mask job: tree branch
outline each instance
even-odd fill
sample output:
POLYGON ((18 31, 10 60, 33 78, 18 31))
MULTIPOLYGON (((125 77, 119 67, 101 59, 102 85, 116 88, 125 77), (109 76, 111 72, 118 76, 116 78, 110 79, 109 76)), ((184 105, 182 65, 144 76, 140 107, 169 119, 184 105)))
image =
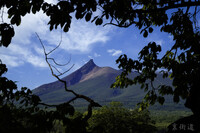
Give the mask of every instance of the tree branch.
POLYGON ((137 24, 138 23, 134 21, 126 25, 121 25, 113 23, 112 22, 104 24, 103 27, 107 25, 112 25, 123 28, 127 28, 133 24, 137 24))
POLYGON ((59 46, 60 48, 60 46, 62 42, 62 31, 61 33, 61 39, 59 43, 54 49, 47 53, 48 56, 50 54, 57 49, 59 46))
MULTIPOLYGON (((61 42, 60 41, 59 45, 47 54, 43 43, 42 42, 38 34, 36 32, 36 35, 38 38, 42 46, 45 56, 46 63, 47 63, 51 71, 52 75, 56 78, 58 78, 56 79, 64 84, 65 91, 66 89, 66 91, 71 93, 76 96, 67 102, 68 103, 70 103, 75 100, 80 98, 86 100, 88 103, 89 101, 88 109, 88 113, 83 119, 83 120, 87 120, 91 117, 92 113, 92 107, 101 107, 101 105, 95 102, 90 98, 84 95, 77 94, 77 93, 72 90, 69 90, 67 87, 67 82, 59 78, 59 76, 63 75, 64 74, 70 70, 73 66, 69 69, 63 73, 60 72, 56 69, 60 74, 58 75, 55 74, 52 68, 52 67, 56 68, 50 64, 48 60, 48 54, 51 53, 57 49, 61 42)), ((55 107, 57 105, 50 105, 42 103, 39 104, 51 107, 55 107)))
POLYGON ((171 9, 182 7, 186 7, 190 6, 188 7, 195 6, 200 6, 200 1, 198 0, 199 1, 189 2, 179 3, 170 5, 168 4, 167 6, 158 8, 143 10, 145 9, 136 9, 130 12, 131 13, 148 13, 152 12, 165 11, 171 9))
POLYGON ((61 66, 65 66, 69 64, 71 60, 71 55, 69 61, 65 64, 60 64, 56 62, 54 58, 49 58, 49 57, 46 59, 52 60, 56 65, 61 66))
MULTIPOLYGON (((169 1, 169 3, 165 3, 166 6, 157 8, 158 7, 154 8, 146 9, 147 10, 143 9, 134 9, 127 12, 127 14, 140 14, 146 13, 159 12, 166 11, 166 10, 178 8, 183 7, 187 7, 187 11, 185 12, 188 12, 190 7, 192 6, 196 6, 195 8, 195 10, 197 6, 200 6, 200 2, 199 0, 197 1, 193 1, 183 2, 175 4, 175 2, 172 4, 171 5, 169 1)), ((112 25, 120 27, 126 28, 132 25, 132 24, 136 24, 138 23, 134 21, 130 23, 127 25, 120 25, 120 23, 116 18, 112 17, 112 19, 114 18, 117 22, 117 24, 112 22, 104 24, 103 26, 105 26, 109 24, 112 25)), ((159 6, 160 3, 153 3, 159 6)), ((132 15, 134 16, 136 15, 132 15)), ((142 3, 141 4, 142 6, 142 3)))

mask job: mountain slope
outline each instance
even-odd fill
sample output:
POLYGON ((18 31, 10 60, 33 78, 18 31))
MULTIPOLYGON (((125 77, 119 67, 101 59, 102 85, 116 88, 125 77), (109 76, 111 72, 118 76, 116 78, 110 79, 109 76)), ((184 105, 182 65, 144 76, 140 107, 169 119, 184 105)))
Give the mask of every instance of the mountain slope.
MULTIPOLYGON (((91 80, 96 78, 97 77, 106 77, 106 81, 105 82, 109 82, 110 80, 114 81, 115 77, 120 74, 120 71, 114 69, 109 67, 100 67, 95 64, 91 58, 91 60, 79 69, 74 72, 71 74, 61 79, 67 82, 67 86, 70 87, 77 84, 87 81, 91 81, 90 83, 94 82, 89 80, 91 80)), ((51 83, 42 85, 37 88, 33 90, 34 93, 42 97, 44 95, 48 95, 46 94, 51 93, 55 91, 64 90, 64 84, 58 81, 56 81, 51 83)), ((103 80, 99 80, 99 82, 103 83, 104 81, 103 80)), ((110 81, 109 86, 104 87, 104 88, 108 88, 109 87, 111 82, 110 81)), ((99 87, 103 85, 98 86, 99 87)))
MULTIPOLYGON (((92 72, 99 70, 99 67, 94 64, 93 60, 90 60, 90 61, 79 69, 67 76, 61 79, 67 82, 67 85, 68 87, 78 83, 79 82, 85 78, 87 78, 84 76, 92 72)), ((64 84, 59 81, 56 81, 51 83, 45 84, 40 86, 35 89, 34 88, 34 93, 40 95, 44 93, 44 94, 49 92, 54 91, 58 89, 64 88, 64 84)))
MULTIPOLYGON (((107 103, 111 101, 120 101, 127 105, 133 106, 140 102, 144 96, 145 95, 144 90, 141 90, 139 85, 134 85, 124 89, 115 88, 117 89, 111 89, 110 86, 115 81, 115 77, 119 75, 121 73, 120 70, 116 70, 110 67, 100 67, 96 65, 93 61, 94 60, 91 60, 79 69, 71 74, 61 79, 67 81, 68 89, 71 89, 80 94, 86 95, 87 96, 91 98, 97 102, 101 104, 103 104, 107 103)), ((57 81, 47 84, 43 85, 33 90, 34 93, 39 96, 43 101, 43 102, 51 104, 56 104, 65 102, 73 98, 74 97, 72 94, 65 91, 63 83, 57 81)), ((158 74, 157 80, 154 83, 155 86, 162 84, 166 84, 170 86, 171 82, 169 79, 164 79, 163 80, 162 75, 158 74)), ((166 101, 169 102, 165 105, 170 107, 173 105, 171 100, 172 98, 168 96, 166 101)), ((77 106, 85 106, 85 102, 83 101, 77 101, 77 106)), ((134 77, 138 75, 137 73, 132 73, 131 77, 134 77)), ((179 108, 183 107, 181 104, 180 106, 175 106, 179 108)), ((160 109, 160 106, 156 107, 160 109)))

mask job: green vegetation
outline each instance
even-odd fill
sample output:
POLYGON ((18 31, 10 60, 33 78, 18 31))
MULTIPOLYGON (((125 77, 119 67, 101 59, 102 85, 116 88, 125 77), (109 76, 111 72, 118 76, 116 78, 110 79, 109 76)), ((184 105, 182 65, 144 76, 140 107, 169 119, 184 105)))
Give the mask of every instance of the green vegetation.
POLYGON ((157 130, 161 132, 161 131, 165 132, 163 131, 167 131, 167 127, 173 122, 181 118, 191 115, 193 113, 190 111, 180 111, 182 110, 174 111, 169 111, 165 110, 167 111, 161 110, 163 111, 156 110, 152 110, 150 111, 151 115, 150 114, 151 119, 155 121, 155 126, 157 129, 157 130))
MULTIPOLYGON (((143 133, 150 132, 148 133, 154 132, 156 131, 156 127, 154 125, 154 121, 151 120, 149 111, 145 110, 141 112, 138 112, 138 109, 132 110, 127 109, 123 107, 123 105, 119 102, 111 102, 110 104, 99 109, 94 110, 93 113, 92 117, 89 119, 87 125, 86 123, 82 123, 82 124, 86 124, 87 132, 92 133, 123 133, 121 132, 130 133, 134 132, 137 133, 143 133)), ((67 130, 68 126, 64 126, 61 122, 57 121, 55 127, 53 128, 57 130, 55 131, 61 131, 67 130)), ((75 113, 70 119, 75 122, 78 118, 82 117, 87 114, 87 112, 83 113, 75 112, 75 113)), ((78 128, 82 127, 79 125, 76 127, 75 126, 73 131, 75 131, 77 127, 78 128)))
MULTIPOLYGON (((54 126, 56 121, 60 121, 65 125, 72 125, 67 129, 73 132, 73 128, 70 128, 78 125, 72 121, 70 121, 69 116, 73 115, 75 111, 73 107, 68 103, 64 103, 57 105, 49 105, 42 103, 39 97, 33 94, 32 93, 30 89, 23 87, 19 90, 17 90, 17 85, 12 81, 3 76, 7 71, 6 65, 4 64, 0 61, 0 116, 1 119, 0 124, 0 132, 2 133, 27 132, 33 133, 40 132, 47 132, 52 131, 54 130, 54 126)), ((81 117, 77 122, 80 123, 86 123, 87 120, 83 120, 81 117)), ((85 125, 82 130, 85 132, 85 125)))
MULTIPOLYGON (((119 68, 124 71, 118 76, 116 81, 111 87, 127 87, 134 84, 139 84, 147 93, 140 105, 140 111, 151 105, 157 103, 164 104, 166 95, 173 95, 173 102, 178 103, 182 99, 186 99, 185 107, 191 109, 194 115, 193 120, 198 124, 200 120, 200 96, 199 98, 200 91, 199 87, 200 83, 200 36, 199 28, 196 16, 200 13, 197 9, 200 5, 199 1, 183 0, 122 0, 92 0, 88 1, 80 0, 73 0, 65 1, 60 0, 55 4, 50 4, 41 0, 0 0, 0 9, 8 8, 4 11, 8 14, 8 21, 4 22, 4 19, 0 23, 0 47, 8 47, 15 34, 14 25, 20 26, 21 22, 21 18, 29 13, 36 13, 42 10, 49 18, 49 26, 50 30, 56 29, 59 25, 65 33, 69 31, 73 12, 76 19, 84 19, 87 21, 95 22, 96 25, 102 25, 105 19, 111 22, 103 25, 114 25, 120 27, 130 27, 134 25, 140 30, 144 37, 153 32, 154 26, 159 27, 161 32, 164 32, 172 36, 174 43, 162 57, 160 55, 162 48, 154 42, 149 42, 141 51, 137 60, 130 59, 125 55, 120 56, 116 62, 119 63, 119 68), (162 69, 163 78, 171 77, 173 87, 163 84, 158 86, 154 86, 153 82, 157 76, 156 71, 162 69), (137 71, 140 75, 132 79, 127 76, 133 71, 137 71), (100 8, 98 16, 92 16, 95 11, 100 8), (169 10, 173 13, 167 14, 169 10)), ((56 120, 62 121, 64 125, 67 125, 67 131, 71 132, 79 130, 79 132, 86 132, 86 122, 91 117, 92 107, 100 106, 89 98, 82 95, 76 95, 76 99, 57 105, 47 105, 41 102, 37 96, 31 94, 30 89, 24 88, 18 91, 15 83, 2 76, 7 70, 5 65, 0 60, 0 114, 1 118, 0 127, 0 132, 47 132, 53 128, 52 124, 56 120), (88 113, 84 118, 78 117, 78 119, 72 120, 68 116, 74 114, 74 107, 68 104, 78 98, 86 99, 89 103, 88 109, 88 113), (56 107, 56 111, 48 111, 38 108, 39 103, 47 107, 52 106, 56 107), (15 101, 21 102, 21 106, 16 106, 15 101)))
POLYGON ((143 112, 138 112, 138 110, 129 110, 123 107, 121 103, 117 102, 111 102, 109 106, 104 106, 98 110, 94 110, 93 116, 90 118, 88 122, 89 124, 88 130, 93 133, 120 133, 124 132, 128 133, 135 132, 142 133, 149 132, 153 132, 157 129, 153 126, 153 122, 151 119, 147 110, 141 111, 143 112))
MULTIPOLYGON (((110 88, 110 84, 115 81, 115 76, 120 73, 116 69, 116 73, 107 73, 93 78, 69 87, 69 89, 71 89, 81 94, 83 94, 90 97, 97 102, 102 105, 107 105, 109 102, 114 101, 118 101, 122 102, 124 106, 128 108, 132 108, 136 106, 136 104, 142 100, 145 95, 145 93, 140 89, 140 85, 139 84, 130 86, 128 88, 124 89, 116 88, 114 89, 110 88)), ((39 95, 42 101, 49 104, 59 104, 64 102, 69 99, 73 98, 73 95, 65 91, 64 88, 53 88, 54 85, 51 86, 47 85, 48 87, 46 91, 38 91, 41 89, 37 89, 33 91, 35 95, 36 94, 39 95), (47 90, 50 89, 51 91, 47 90)), ((183 110, 185 109, 182 101, 178 104, 174 104, 171 100, 173 96, 167 96, 166 99, 165 104, 162 106, 157 104, 151 107, 151 108, 161 110, 159 109, 166 110, 183 110)), ((158 86, 161 81, 163 84, 170 85, 170 79, 163 79, 161 74, 159 74, 157 80, 155 80, 154 84, 158 86)), ((73 105, 76 107, 84 107, 84 105, 87 109, 87 102, 84 100, 76 100, 73 105)), ((137 73, 134 73, 130 76, 134 77, 138 75, 137 73)), ((41 90, 43 89, 42 87, 41 90)))
MULTIPOLYGON (((199 28, 196 24, 196 20, 197 8, 200 5, 196 3, 197 1, 170 1, 158 1, 147 2, 141 1, 144 5, 141 10, 134 10, 130 16, 124 18, 118 14, 114 14, 120 21, 119 26, 125 26, 127 21, 130 20, 130 17, 134 17, 131 20, 135 20, 133 23, 138 27, 145 38, 149 35, 148 34, 153 32, 152 26, 156 26, 159 27, 161 32, 164 32, 172 36, 174 43, 168 50, 165 54, 161 54, 162 47, 154 42, 149 42, 139 53, 138 59, 134 59, 128 58, 125 54, 120 56, 116 61, 119 65, 118 67, 123 70, 121 74, 116 78, 116 82, 112 84, 113 88, 117 87, 126 88, 129 86, 136 84, 140 84, 142 89, 143 89, 147 92, 142 102, 140 102, 140 108, 143 109, 147 107, 156 103, 164 104, 166 95, 173 95, 173 102, 179 103, 181 99, 186 99, 185 107, 191 109, 195 116, 200 117, 200 110, 199 106, 200 96, 199 98, 200 91, 199 87, 200 75, 199 77, 200 69, 200 45, 199 47, 200 35, 199 28), (160 84, 159 86, 155 86, 153 82, 158 76, 158 70, 163 76, 163 78, 171 78, 173 87, 165 84, 160 84), (176 8, 173 6, 178 6, 182 5, 170 15, 166 14, 166 10, 172 8, 176 8), (129 74, 134 71, 138 72, 139 75, 133 78, 129 78, 129 74), (190 10, 191 3, 194 4, 195 8, 194 10, 190 10), (162 9, 166 7, 167 9, 162 9)), ((125 11, 129 12, 131 5, 124 7, 125 11)), ((126 1, 125 4, 130 4, 130 1, 126 1)))
MULTIPOLYGON (((88 121, 87 127, 87 131, 93 133, 110 133, 115 132, 115 133, 119 132, 120 133, 123 131, 127 133, 134 129, 135 132, 150 132, 163 133, 167 131, 167 127, 173 122, 178 119, 188 116, 192 114, 192 112, 188 111, 183 111, 179 110, 177 111, 153 110, 147 111, 149 110, 145 110, 141 112, 138 112, 138 109, 129 109, 124 107, 122 103, 118 102, 112 102, 100 108, 93 110, 93 114, 91 118, 88 121)), ((87 112, 83 112, 87 109, 85 108, 78 108, 76 109, 80 112, 75 112, 75 114, 70 118, 75 120, 76 119, 83 116, 88 113, 87 112)), ((57 121, 54 127, 56 131, 64 132, 65 128, 66 128, 63 124, 62 122, 57 121)))

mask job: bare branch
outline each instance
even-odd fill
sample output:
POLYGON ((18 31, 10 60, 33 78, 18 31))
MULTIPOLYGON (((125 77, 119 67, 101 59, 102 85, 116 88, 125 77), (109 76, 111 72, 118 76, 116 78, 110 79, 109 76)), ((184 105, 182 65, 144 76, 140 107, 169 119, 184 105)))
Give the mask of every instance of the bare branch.
POLYGON ((56 65, 60 66, 64 66, 68 65, 71 61, 71 54, 70 57, 69 61, 65 64, 61 64, 56 62, 54 58, 49 58, 49 57, 46 59, 52 60, 56 65))
POLYGON ((50 54, 57 49, 59 46, 60 48, 60 46, 62 42, 62 31, 61 33, 61 38, 59 43, 54 49, 47 53, 48 56, 50 54))
POLYGON ((187 9, 185 14, 188 14, 190 7, 191 6, 187 6, 187 9))
MULTIPOLYGON (((54 60, 52 61, 56 61, 52 58, 53 59, 49 58, 48 59, 48 55, 57 49, 61 42, 60 41, 59 45, 47 54, 43 43, 42 42, 38 34, 36 33, 37 36, 41 44, 44 51, 46 63, 47 63, 51 71, 52 75, 56 78, 58 78, 56 79, 64 84, 65 91, 66 90, 68 92, 72 93, 75 97, 68 101, 67 103, 70 103, 77 99, 81 98, 82 99, 87 100, 85 101, 89 102, 88 109, 88 113, 83 120, 87 121, 91 116, 92 114, 92 107, 101 107, 101 105, 95 102, 90 98, 84 95, 77 94, 77 93, 72 90, 69 90, 67 87, 67 82, 59 78, 59 76, 63 75, 64 74, 70 70, 71 70, 71 68, 75 65, 70 66, 72 67, 66 71, 62 73, 55 67, 50 64, 48 60, 49 59, 54 60), (61 74, 57 75, 56 75, 53 70, 52 67, 61 74)), ((42 103, 39 103, 39 104, 51 107, 54 107, 58 105, 50 105, 42 103)))
POLYGON ((66 103, 69 104, 79 98, 77 97, 75 97, 73 98, 66 103))
POLYGON ((92 107, 91 102, 88 106, 88 111, 87 115, 82 119, 85 121, 86 121, 91 117, 92 113, 92 107))
POLYGON ((55 66, 51 65, 59 74, 60 76, 61 73, 55 66))
POLYGON ((113 25, 118 27, 127 28, 133 24, 134 24, 138 23, 134 21, 126 25, 119 25, 119 21, 118 24, 112 23, 112 22, 104 24, 103 27, 107 25, 113 25))
POLYGON ((46 58, 47 55, 46 52, 44 45, 39 36, 36 32, 35 33, 39 40, 43 48, 43 50, 46 58))
POLYGON ((175 60, 176 56, 178 50, 176 48, 173 60, 175 60))
MULTIPOLYGON (((132 13, 134 17, 136 13, 137 14, 141 14, 145 13, 158 12, 166 11, 170 9, 174 9, 182 7, 187 7, 187 11, 185 12, 188 12, 190 7, 195 6, 196 9, 198 5, 199 6, 200 6, 200 2, 199 0, 197 1, 190 1, 182 3, 183 2, 179 3, 175 3, 175 1, 173 4, 167 3, 165 3, 165 6, 161 7, 146 9, 147 10, 141 9, 134 9, 136 7, 134 7, 133 6, 133 10, 131 10, 127 12, 126 13, 131 15, 132 13)), ((127 25, 120 25, 120 23, 118 19, 113 16, 112 15, 112 19, 115 19, 117 22, 117 24, 112 22, 112 21, 111 19, 110 23, 107 23, 102 26, 105 26, 109 24, 120 27, 122 27, 126 28, 132 25, 132 24, 136 24, 138 22, 132 22, 126 26, 127 25)), ((161 4, 159 3, 153 3, 156 4, 158 6, 161 4)), ((141 3, 137 5, 142 5, 142 3, 141 3)))
POLYGON ((56 76, 61 76, 70 71, 74 66, 74 63, 69 69, 61 73, 55 66, 51 65, 51 66, 60 74, 56 76))
POLYGON ((74 63, 69 69, 59 75, 59 76, 63 75, 71 70, 74 66, 74 63))
POLYGON ((193 16, 193 20, 195 25, 195 29, 197 26, 197 21, 196 17, 197 11, 197 7, 196 5, 195 10, 193 16))
POLYGON ((50 54, 57 49, 59 47, 60 47, 62 40, 60 42, 54 49, 47 53, 48 56, 50 54))

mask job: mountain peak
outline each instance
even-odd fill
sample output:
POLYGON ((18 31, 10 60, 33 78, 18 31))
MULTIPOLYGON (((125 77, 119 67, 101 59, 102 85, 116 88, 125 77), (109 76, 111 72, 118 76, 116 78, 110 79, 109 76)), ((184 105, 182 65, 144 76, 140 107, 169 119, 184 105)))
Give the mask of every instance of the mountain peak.
POLYGON ((96 67, 96 65, 93 60, 94 59, 90 59, 85 65, 95 65, 96 67))
POLYGON ((94 62, 93 59, 90 59, 85 65, 80 68, 81 70, 84 74, 87 73, 89 71, 91 71, 94 67, 98 67, 97 66, 94 62), (86 71, 87 71, 87 72, 83 72, 86 71))
POLYGON ((73 85, 79 82, 84 76, 90 72, 95 68, 99 68, 93 61, 93 59, 90 60, 84 65, 80 68, 71 74, 67 76, 62 79, 63 80, 67 81, 67 84, 68 86, 73 85))

